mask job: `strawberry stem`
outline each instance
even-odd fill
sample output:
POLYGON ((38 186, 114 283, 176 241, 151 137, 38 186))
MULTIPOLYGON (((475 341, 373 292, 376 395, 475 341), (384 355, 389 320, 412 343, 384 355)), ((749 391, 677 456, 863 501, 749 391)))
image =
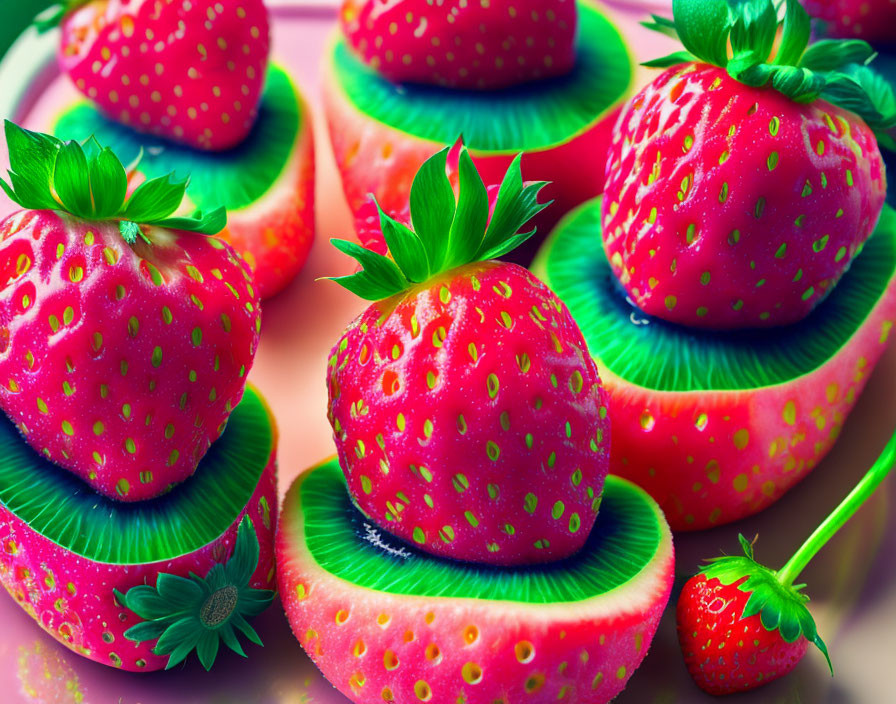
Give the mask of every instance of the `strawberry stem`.
POLYGON ((856 512, 873 493, 888 475, 896 463, 896 434, 890 440, 874 464, 854 489, 811 535, 777 574, 777 578, 784 586, 791 586, 810 561, 819 551, 856 512))

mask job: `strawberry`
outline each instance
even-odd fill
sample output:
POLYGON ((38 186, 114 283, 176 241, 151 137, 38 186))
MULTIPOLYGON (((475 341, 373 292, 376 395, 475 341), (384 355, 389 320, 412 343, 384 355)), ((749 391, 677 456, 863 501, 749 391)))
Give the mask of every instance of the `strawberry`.
POLYGON ((740 534, 739 538, 744 554, 710 559, 700 572, 685 584, 677 605, 678 637, 688 671, 698 686, 710 694, 723 695, 752 689, 788 674, 807 652, 810 643, 817 645, 831 666, 827 647, 819 635, 813 618, 806 605, 809 599, 802 591, 806 585, 793 585, 796 579, 812 558, 855 513, 890 473, 896 461, 896 434, 874 464, 853 490, 813 533, 781 570, 775 571, 755 562, 752 544, 740 534))
POLYGON ((772 1, 758 3, 763 12, 745 10, 757 4, 716 1, 678 0, 674 5, 676 22, 656 18, 654 28, 679 35, 688 50, 647 64, 671 67, 631 100, 619 118, 609 159, 602 217, 605 250, 614 272, 635 304, 646 313, 688 326, 724 329, 784 325, 803 319, 832 290, 876 225, 887 192, 884 166, 872 128, 896 124, 891 91, 865 68, 839 69, 841 61, 865 61, 873 52, 865 42, 817 44, 807 49, 808 17, 795 0, 788 1, 781 44, 773 60, 769 59, 778 21, 772 1), (735 56, 727 58, 729 36, 735 56))
POLYGON ((493 90, 566 74, 574 68, 576 60, 575 42, 578 10, 573 0, 524 0, 513 3, 446 0, 434 6, 432 0, 405 0, 401 2, 382 0, 345 0, 341 12, 342 29, 350 44, 365 62, 390 81, 420 83, 460 89, 493 90))
POLYGON ((520 266, 487 260, 502 255, 535 233, 514 233, 545 206, 536 201, 542 182, 523 187, 518 157, 506 174, 488 227, 488 194, 465 148, 459 156, 459 194, 456 201, 446 171, 447 148, 424 163, 411 188, 410 210, 415 232, 382 213, 381 226, 393 260, 343 240, 333 244, 362 263, 363 271, 334 280, 373 304, 350 325, 332 352, 328 369, 329 413, 340 461, 355 502, 374 522, 418 547, 444 557, 503 565, 546 561, 569 556, 582 546, 594 522, 607 469, 609 430, 600 378, 579 331, 564 305, 548 288, 520 266))
POLYGON ((168 218, 180 204, 187 184, 165 176, 144 182, 126 199, 127 178, 124 168, 111 151, 90 140, 84 145, 22 130, 7 121, 11 184, 0 182, 9 197, 24 208, 0 224, 0 405, 35 450, 86 480, 97 492, 132 502, 156 496, 190 476, 240 400, 258 342, 260 322, 259 302, 248 269, 228 244, 199 234, 220 231, 225 221, 223 209, 189 218, 168 218))
POLYGON ((825 34, 838 37, 854 37, 874 42, 889 43, 896 42, 896 0, 804 0, 803 4, 810 15, 823 21, 825 34))
POLYGON ((269 48, 269 18, 263 0, 242 0, 238 3, 207 0, 65 0, 38 21, 41 28, 59 23, 62 29, 58 53, 59 66, 81 92, 92 100, 111 118, 137 130, 177 141, 198 149, 223 151, 240 143, 249 132, 255 120, 266 71, 269 48))

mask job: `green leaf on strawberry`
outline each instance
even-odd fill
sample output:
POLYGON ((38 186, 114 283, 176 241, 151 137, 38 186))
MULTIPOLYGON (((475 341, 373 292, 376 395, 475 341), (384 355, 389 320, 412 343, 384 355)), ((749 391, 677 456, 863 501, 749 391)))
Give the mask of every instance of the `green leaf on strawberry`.
POLYGON ((23 208, 33 210, 60 210, 89 221, 119 220, 122 237, 132 245, 141 234, 140 225, 149 225, 210 235, 220 232, 226 224, 226 212, 222 206, 203 215, 200 211, 188 216, 172 217, 181 205, 189 180, 178 180, 169 175, 145 181, 128 197, 128 175, 126 167, 110 149, 102 147, 92 136, 83 145, 74 141, 65 142, 49 135, 31 132, 6 120, 5 129, 10 161, 9 183, 0 178, 0 185, 8 197, 23 208))
POLYGON ((785 585, 779 579, 776 572, 754 561, 753 546, 742 534, 739 539, 745 555, 725 556, 709 559, 701 571, 706 579, 717 579, 726 587, 737 583, 738 590, 750 595, 742 615, 744 619, 759 614, 762 625, 767 631, 778 631, 785 642, 793 643, 803 637, 817 646, 824 655, 833 675, 833 669, 827 647, 818 633, 814 619, 806 605, 810 598, 801 591, 806 585, 785 585))
POLYGON ((132 588, 125 593, 115 590, 115 596, 122 605, 145 620, 126 631, 125 636, 135 642, 158 640, 153 653, 170 656, 166 670, 180 663, 195 649, 204 669, 211 670, 221 642, 240 655, 246 657, 235 632, 240 631, 253 643, 262 645, 260 638, 248 621, 266 609, 273 600, 274 591, 250 588, 249 582, 257 567, 259 558, 259 544, 251 519, 245 515, 239 526, 236 543, 230 560, 225 564, 216 564, 204 578, 194 574, 187 578, 165 573, 159 574, 155 587, 140 585, 132 588))
POLYGON ((858 40, 822 40, 809 46, 811 29, 809 16, 797 0, 785 0, 783 18, 772 0, 673 0, 673 21, 656 16, 643 26, 680 40, 686 49, 646 63, 645 66, 662 68, 697 60, 726 69, 731 78, 750 86, 759 87, 768 85, 797 102, 808 103, 820 98, 857 113, 876 131, 884 132, 896 125, 896 99, 890 86, 866 66, 876 55, 869 43, 858 40), (775 40, 780 27, 781 39, 776 51, 775 40))
POLYGON ((536 232, 517 233, 521 227, 551 203, 538 203, 538 195, 546 183, 542 182, 524 184, 521 175, 521 154, 514 159, 502 182, 491 219, 488 193, 467 149, 462 147, 459 159, 459 194, 456 199, 445 169, 449 148, 440 151, 425 162, 414 179, 410 195, 410 210, 413 229, 400 223, 379 208, 380 223, 392 258, 378 254, 345 240, 331 239, 333 246, 359 261, 363 270, 351 275, 330 278, 365 300, 378 300, 394 295, 443 272, 466 264, 500 257, 529 239, 536 232))

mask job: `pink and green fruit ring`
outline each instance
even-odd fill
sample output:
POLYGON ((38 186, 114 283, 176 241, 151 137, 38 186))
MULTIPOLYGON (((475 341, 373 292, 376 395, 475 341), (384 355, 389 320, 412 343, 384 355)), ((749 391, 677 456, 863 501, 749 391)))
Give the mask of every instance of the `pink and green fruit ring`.
POLYGON ((311 120, 307 108, 294 83, 283 69, 271 65, 254 128, 240 145, 223 152, 198 151, 154 136, 139 133, 106 118, 96 108, 85 102, 65 109, 51 130, 57 137, 81 141, 92 134, 105 146, 110 147, 126 164, 139 158, 137 170, 148 179, 174 172, 181 177, 190 175, 186 211, 196 208, 205 211, 221 206, 227 207, 228 225, 218 236, 230 242, 252 269, 262 298, 269 298, 284 288, 298 273, 306 261, 314 236, 314 153, 311 120))
POLYGON ((876 230, 831 294, 804 321, 781 328, 735 332, 685 328, 647 316, 628 301, 601 248, 600 201, 595 199, 567 217, 546 243, 533 268, 563 300, 580 326, 607 390, 613 427, 610 470, 641 485, 659 502, 674 530, 701 529, 739 519, 768 507, 816 466, 831 448, 888 341, 896 316, 896 212, 885 206, 876 230))
POLYGON ((371 192, 386 213, 402 212, 407 205, 412 180, 424 161, 462 135, 487 186, 500 183, 514 156, 523 151, 523 180, 552 182, 544 194, 555 201, 548 217, 558 216, 603 190, 605 155, 609 150, 617 109, 630 91, 634 74, 629 51, 618 30, 596 5, 580 1, 577 67, 568 75, 498 91, 466 91, 419 85, 400 85, 389 82, 357 58, 343 38, 337 41, 326 58, 323 82, 325 104, 333 148, 351 211, 358 217, 371 192))
POLYGON ((137 504, 123 504, 96 494, 80 480, 45 461, 26 444, 10 421, 0 418, 0 582, 23 609, 50 635, 77 654, 107 665, 131 671, 151 671, 175 665, 195 649, 202 663, 210 668, 221 642, 241 652, 236 631, 257 643, 259 638, 247 621, 270 603, 275 579, 273 534, 276 521, 276 436, 269 410, 251 386, 231 417, 226 431, 207 453, 194 476, 161 498, 137 504))
POLYGON ((670 593, 675 565, 670 530, 658 506, 641 490, 623 479, 607 477, 601 511, 586 546, 572 558, 548 565, 496 569, 433 557, 377 529, 360 514, 349 499, 340 468, 334 459, 304 473, 287 493, 277 538, 279 592, 296 637, 326 677, 353 702, 461 702, 489 704, 564 700, 602 704, 616 697, 646 655, 670 593))

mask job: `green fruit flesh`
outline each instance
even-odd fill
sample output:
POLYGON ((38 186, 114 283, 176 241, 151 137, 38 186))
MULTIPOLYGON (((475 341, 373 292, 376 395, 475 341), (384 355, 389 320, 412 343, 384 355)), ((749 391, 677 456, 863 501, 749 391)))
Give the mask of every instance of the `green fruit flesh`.
MULTIPOLYGON (((366 588, 397 594, 452 598, 473 598, 522 603, 543 604, 580 601, 604 594, 625 584, 644 570, 663 548, 664 519, 655 503, 642 491, 624 480, 611 476, 607 480, 597 521, 585 547, 573 557, 556 563, 518 568, 497 568, 436 558, 400 541, 369 523, 351 503, 338 462, 334 460, 313 471, 301 484, 301 501, 293 505, 304 511, 304 534, 311 557, 325 570, 339 578, 366 588)), ((284 515, 284 521, 296 521, 299 517, 284 515)))
POLYGON ((231 415, 227 429, 202 460, 193 477, 160 498, 134 504, 120 503, 97 494, 84 482, 42 458, 24 442, 13 424, 0 414, 0 504, 35 531, 63 548, 94 561, 115 564, 143 564, 166 560, 192 552, 215 540, 229 528, 250 500, 271 457, 273 435, 268 413, 260 397, 248 387, 242 401, 231 415))
POLYGON ((785 383, 809 373, 830 361, 861 327, 886 290, 896 271, 896 212, 886 206, 874 233, 834 290, 807 318, 793 325, 765 330, 715 332, 687 328, 651 318, 632 306, 613 275, 601 244, 601 209, 599 199, 585 204, 562 221, 533 266, 567 305, 579 325, 590 349, 611 372, 634 385, 661 391, 744 390, 785 383))
POLYGON ((405 133, 444 144, 451 144, 462 134, 468 148, 480 151, 536 150, 563 143, 592 125, 624 96, 632 80, 632 67, 627 48, 617 29, 594 5, 584 2, 580 4, 578 63, 573 72, 566 76, 499 91, 461 91, 421 85, 396 85, 383 78, 357 58, 342 39, 335 45, 332 58, 337 79, 348 100, 362 113, 405 133))
POLYGON ((110 147, 125 164, 132 163, 143 152, 138 168, 148 179, 174 172, 180 179, 190 175, 189 197, 197 208, 205 210, 224 205, 229 211, 245 207, 260 199, 277 180, 286 166, 299 131, 301 118, 296 89, 288 75, 280 67, 270 66, 256 122, 247 138, 235 148, 221 152, 207 152, 195 150, 149 135, 138 133, 105 117, 88 103, 79 103, 62 114, 54 127, 55 136, 82 141, 93 134, 103 146, 110 147))

